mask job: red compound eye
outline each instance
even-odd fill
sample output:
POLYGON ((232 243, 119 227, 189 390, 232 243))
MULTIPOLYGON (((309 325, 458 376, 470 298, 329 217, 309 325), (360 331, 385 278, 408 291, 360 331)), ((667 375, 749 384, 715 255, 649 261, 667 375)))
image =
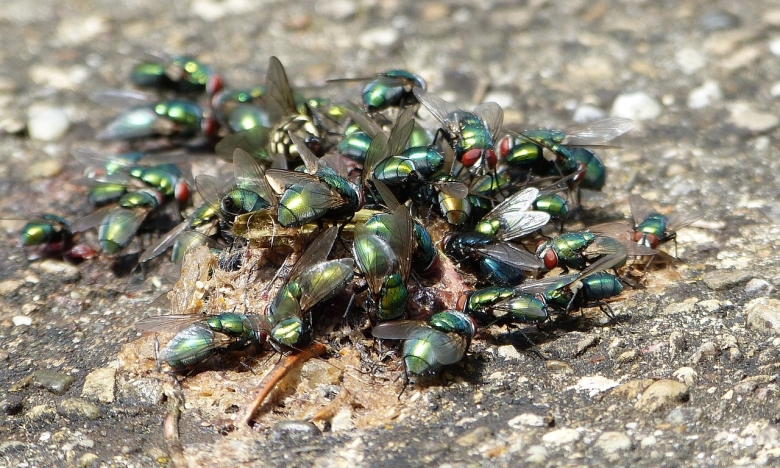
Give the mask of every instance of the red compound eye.
POLYGON ((472 149, 463 154, 461 161, 462 164, 467 167, 471 167, 478 163, 482 157, 483 150, 479 149, 472 149))
POLYGON ((224 81, 220 75, 214 75, 207 80, 206 91, 208 95, 213 96, 224 88, 224 81))
POLYGON ((487 162, 488 166, 490 169, 494 169, 496 167, 498 159, 495 152, 492 150, 487 150, 486 152, 485 150, 485 155, 487 162))
POLYGON ((203 119, 201 124, 201 128, 204 135, 209 138, 212 138, 217 136, 219 125, 216 120, 212 117, 207 117, 203 119))
POLYGON ((499 143, 498 147, 499 151, 499 155, 503 160, 512 148, 512 139, 508 136, 504 136, 499 143))
POLYGON ((467 294, 462 294, 458 299, 456 306, 457 310, 462 311, 464 311, 468 301, 469 297, 467 294))
POLYGON ((543 259, 544 265, 546 269, 550 270, 556 267, 558 263, 558 259, 557 255, 553 249, 548 249, 545 253, 543 259))
POLYGON ((174 189, 174 195, 177 201, 183 204, 187 203, 190 197, 190 189, 187 183, 183 181, 179 181, 181 182, 177 183, 174 189))

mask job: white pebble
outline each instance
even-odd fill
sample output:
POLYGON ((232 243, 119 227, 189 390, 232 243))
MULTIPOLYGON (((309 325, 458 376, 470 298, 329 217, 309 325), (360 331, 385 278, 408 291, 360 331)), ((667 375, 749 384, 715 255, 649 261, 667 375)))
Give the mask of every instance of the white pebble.
POLYGON ((773 84, 770 90, 771 95, 774 97, 780 97, 780 81, 778 81, 773 84))
POLYGON ((70 125, 69 119, 67 115, 62 109, 54 108, 45 108, 35 111, 31 111, 28 120, 28 129, 30 137, 33 139, 45 141, 54 141, 60 139, 67 131, 70 125))
POLYGON ((634 120, 651 120, 656 118, 660 115, 662 108, 657 99, 644 92, 620 94, 614 101, 611 111, 611 116, 627 118, 634 120))
POLYGON ((32 318, 28 316, 21 315, 17 315, 17 316, 12 317, 12 322, 14 326, 28 326, 32 324, 32 318))
POLYGON ((687 103, 688 107, 692 109, 700 109, 706 107, 723 98, 722 90, 717 82, 710 80, 691 91, 688 96, 687 103))
POLYGON ((585 123, 595 121, 606 117, 606 112, 602 109, 598 107, 591 105, 586 104, 580 106, 575 109, 572 120, 577 123, 585 123))
POLYGON ((387 47, 396 43, 399 39, 399 31, 389 27, 387 28, 377 28, 364 32, 359 39, 359 43, 364 49, 372 50, 381 47, 387 47))
POLYGON ((694 73, 706 65, 706 58, 697 50, 690 48, 682 48, 675 55, 676 62, 680 68, 684 73, 689 75, 694 73))
POLYGON ((780 56, 780 36, 770 39, 769 44, 769 49, 774 55, 779 56, 780 56))
POLYGON ((736 102, 730 106, 731 115, 730 120, 736 126, 754 132, 764 132, 773 128, 780 124, 780 119, 772 113, 764 112, 756 110, 749 104, 745 102, 736 102))

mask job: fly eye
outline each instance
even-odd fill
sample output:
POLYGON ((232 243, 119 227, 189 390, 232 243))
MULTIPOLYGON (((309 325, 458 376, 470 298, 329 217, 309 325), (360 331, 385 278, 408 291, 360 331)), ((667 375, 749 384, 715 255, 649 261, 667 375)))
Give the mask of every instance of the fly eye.
POLYGON ((482 159, 483 150, 479 149, 472 149, 463 154, 461 161, 462 164, 467 167, 471 167, 478 163, 482 159))

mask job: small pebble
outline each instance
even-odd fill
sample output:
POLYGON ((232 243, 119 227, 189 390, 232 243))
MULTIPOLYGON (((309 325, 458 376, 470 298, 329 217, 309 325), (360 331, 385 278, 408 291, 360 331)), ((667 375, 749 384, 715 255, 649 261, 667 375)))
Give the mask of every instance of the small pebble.
POLYGON ((716 102, 722 100, 723 96, 721 88, 717 82, 710 80, 704 83, 690 92, 687 99, 687 104, 690 109, 699 109, 707 107, 716 102))
POLYGON ((521 355, 517 349, 512 345, 504 345, 498 347, 498 355, 502 357, 507 360, 517 360, 521 359, 521 355))
POLYGON ((314 423, 305 421, 286 420, 275 423, 271 432, 271 437, 276 440, 286 436, 296 439, 306 438, 307 439, 314 436, 321 436, 322 432, 314 423))
POLYGON ((685 366, 678 369, 671 375, 676 378, 690 388, 694 385, 698 376, 697 372, 693 368, 685 366))
POLYGON ((112 368, 101 368, 93 371, 86 376, 81 395, 83 398, 95 400, 105 403, 112 403, 115 398, 115 385, 116 369, 112 368))
POLYGON ((30 266, 39 275, 49 281, 63 283, 72 283, 79 280, 81 276, 80 270, 77 266, 53 259, 45 259, 34 263, 30 266))
POLYGON ((780 334, 780 300, 770 298, 762 297, 749 301, 745 306, 745 311, 747 326, 755 328, 762 331, 771 332, 776 334, 780 334))
POLYGON ((644 437, 640 442, 640 447, 642 448, 646 448, 655 445, 657 442, 657 438, 653 435, 649 435, 651 436, 644 437))
POLYGON ((46 405, 38 405, 31 408, 24 413, 24 418, 31 422, 50 421, 56 417, 56 413, 55 409, 50 407, 46 405))
POLYGON ((776 115, 772 113, 759 111, 753 108, 752 105, 745 102, 737 102, 731 105, 729 109, 731 113, 730 119, 731 123, 738 127, 749 131, 758 133, 765 132, 772 129, 780 124, 780 118, 776 115))
POLYGON ((527 451, 528 455, 525 459, 525 461, 531 464, 541 464, 545 463, 549 455, 547 450, 544 446, 538 445, 534 445, 529 447, 527 451))
POLYGON ((598 375, 593 376, 585 376, 580 378, 576 385, 570 387, 576 390, 584 390, 588 392, 591 397, 618 386, 619 384, 617 381, 598 375))
POLYGON ((471 447, 481 443, 491 436, 493 432, 489 427, 481 426, 476 428, 457 438, 455 441, 459 446, 466 447, 471 447))
POLYGON ((22 280, 7 280, 0 283, 0 296, 6 296, 10 295, 18 290, 25 282, 22 280))
POLYGON ((12 322, 14 326, 28 326, 32 324, 32 318, 28 316, 20 315, 18 315, 11 318, 12 322))
POLYGON ((542 437, 542 441, 550 445, 567 445, 575 442, 581 439, 582 436, 580 432, 575 429, 565 428, 549 432, 542 437))
POLYGON ((700 21, 701 26, 707 31, 714 31, 732 29, 737 27, 740 25, 741 21, 739 17, 730 12, 722 10, 716 10, 704 14, 701 18, 700 21))
POLYGON ((62 109, 54 108, 44 108, 30 112, 27 125, 29 134, 32 139, 47 141, 55 141, 60 139, 69 129, 70 123, 68 116, 62 109))
POLYGON ((752 272, 748 270, 716 270, 705 273, 703 281, 706 286, 712 290, 718 291, 730 288, 746 282, 753 276, 752 272))
POLYGON ((594 447, 606 453, 612 453, 631 449, 632 445, 631 437, 621 432, 609 431, 610 432, 605 432, 600 435, 594 444, 594 447))
POLYGON ((374 50, 378 48, 394 46, 399 40, 400 36, 398 30, 388 27, 386 28, 376 28, 366 31, 360 35, 358 41, 361 47, 368 50, 374 50))
POLYGON ((508 421, 508 425, 512 428, 517 429, 521 429, 524 427, 541 427, 548 426, 547 420, 544 416, 532 413, 524 413, 515 417, 508 421))
POLYGON ((607 114, 604 110, 598 107, 591 105, 582 105, 576 108, 573 115, 572 120, 577 123, 585 123, 594 121, 605 118, 607 114))
POLYGON ((59 372, 43 369, 35 370, 33 377, 33 384, 38 387, 46 389, 53 393, 60 395, 65 393, 75 380, 72 376, 59 372))
POLYGON ((635 406, 636 409, 651 412, 667 406, 676 405, 688 401, 689 397, 688 387, 684 384, 675 380, 664 379, 655 382, 644 391, 635 406))
POLYGON ((84 418, 91 419, 96 419, 100 417, 100 408, 81 398, 69 398, 62 401, 57 408, 60 414, 72 420, 76 420, 84 418))
POLYGON ((324 16, 337 21, 341 21, 348 20, 356 14, 358 10, 358 6, 356 2, 349 0, 338 0, 336 1, 321 1, 316 3, 316 12, 324 16))
POLYGON ((690 425, 699 421, 702 415, 702 410, 699 408, 686 408, 678 407, 671 410, 667 416, 666 421, 674 425, 690 425))
POLYGON ((62 165, 60 161, 56 159, 47 159, 33 164, 26 167, 23 174, 22 178, 27 181, 31 181, 33 180, 53 177, 62 171, 62 165))
POLYGON ((706 59, 704 56, 699 50, 691 48, 684 48, 677 51, 675 55, 676 62, 680 68, 685 74, 689 75, 694 73, 706 65, 706 59))
POLYGON ((2 413, 10 416, 18 414, 23 410, 24 406, 24 399, 21 395, 9 394, 7 398, 0 402, 0 410, 2 413))
POLYGON ((16 453, 20 453, 24 452, 27 448, 27 444, 20 441, 12 440, 0 443, 0 454, 8 455, 8 456, 12 455, 16 453))
POLYGON ((773 287, 770 283, 765 280, 758 278, 752 278, 745 286, 745 292, 750 295, 767 294, 772 291, 773 287))
POLYGON ((652 120, 656 118, 660 115, 662 108, 657 99, 644 92, 620 94, 614 101, 611 111, 611 116, 627 118, 640 121, 645 120, 652 120))
POLYGON ((780 81, 774 83, 770 89, 770 92, 773 97, 780 97, 780 81))
POLYGON ((769 49, 774 55, 779 56, 780 56, 780 37, 775 37, 769 40, 769 49))

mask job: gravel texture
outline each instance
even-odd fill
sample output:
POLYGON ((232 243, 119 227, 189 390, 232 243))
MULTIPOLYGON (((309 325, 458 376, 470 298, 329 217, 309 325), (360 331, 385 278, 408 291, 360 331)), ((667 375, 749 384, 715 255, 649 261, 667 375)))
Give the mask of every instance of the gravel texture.
MULTIPOLYGON (((104 466, 211 465, 218 459, 223 466, 748 466, 775 465, 780 457, 778 374, 780 370, 780 183, 780 105, 780 9, 774 1, 544 1, 422 2, 354 0, 303 2, 232 0, 37 1, 7 0, 0 10, 0 189, 5 239, 0 255, 0 466, 104 466), (440 380, 411 387, 369 425, 363 407, 340 407, 326 430, 306 423, 277 423, 263 431, 220 434, 212 413, 233 414, 236 409, 205 394, 183 406, 179 446, 164 441, 162 423, 170 408, 172 379, 151 369, 144 375, 127 372, 119 350, 139 337, 132 325, 168 285, 161 265, 144 272, 129 271, 134 256, 94 259, 77 266, 51 261, 28 263, 17 239, 24 218, 49 210, 74 219, 90 210, 83 190, 65 182, 81 176, 82 167, 69 155, 72 148, 87 146, 120 150, 120 145, 96 146, 92 136, 118 110, 90 100, 95 90, 123 87, 132 64, 147 51, 191 53, 223 72, 229 84, 250 85, 262 80, 269 55, 278 55, 296 86, 321 86, 329 78, 364 76, 389 68, 407 68, 423 75, 432 91, 471 109, 485 94, 506 106, 507 128, 565 127, 573 121, 614 114, 639 120, 617 149, 601 153, 610 173, 603 193, 585 195, 584 204, 598 221, 626 218, 628 194, 639 193, 666 211, 699 211, 704 219, 678 233, 677 254, 683 261, 647 274, 644 288, 627 291, 612 307, 620 320, 609 324, 597 309, 550 326, 546 333, 524 327, 547 361, 531 352, 518 329, 493 327, 477 336, 465 361, 444 371, 440 380)), ((200 381, 231 383, 236 371, 209 371, 183 379, 191 392, 200 381)), ((297 402, 287 399, 284 407, 265 408, 281 421, 297 402)), ((328 367, 320 362, 302 370, 316 376, 328 367)), ((194 172, 213 170, 215 164, 198 160, 194 172)), ((236 407, 254 395, 235 393, 236 407)), ((348 87, 333 92, 355 95, 348 87)))

